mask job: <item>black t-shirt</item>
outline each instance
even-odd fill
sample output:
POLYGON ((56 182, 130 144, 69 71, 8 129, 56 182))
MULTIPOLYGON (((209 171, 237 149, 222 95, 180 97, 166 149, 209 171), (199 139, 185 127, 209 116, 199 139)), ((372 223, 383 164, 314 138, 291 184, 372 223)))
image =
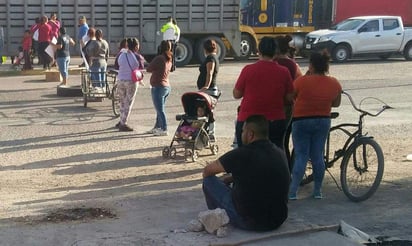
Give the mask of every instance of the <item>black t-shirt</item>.
POLYGON ((231 173, 234 180, 232 194, 233 201, 237 211, 247 222, 253 229, 262 231, 274 229, 278 227, 286 220, 288 213, 288 195, 290 179, 290 175, 286 158, 284 152, 268 140, 259 140, 231 151, 223 155, 219 159, 226 172, 231 173))
POLYGON ((67 35, 62 35, 58 37, 56 45, 57 44, 61 44, 62 46, 62 48, 57 50, 56 57, 69 57, 70 55, 69 49, 70 43, 70 37, 67 35))
POLYGON ((200 74, 199 74, 197 82, 197 86, 199 90, 203 87, 205 86, 207 73, 207 69, 206 64, 210 62, 214 62, 215 63, 215 67, 213 72, 211 84, 210 83, 209 89, 217 87, 216 86, 216 79, 219 69, 219 60, 217 56, 212 54, 207 56, 202 64, 200 65, 199 70, 200 74))

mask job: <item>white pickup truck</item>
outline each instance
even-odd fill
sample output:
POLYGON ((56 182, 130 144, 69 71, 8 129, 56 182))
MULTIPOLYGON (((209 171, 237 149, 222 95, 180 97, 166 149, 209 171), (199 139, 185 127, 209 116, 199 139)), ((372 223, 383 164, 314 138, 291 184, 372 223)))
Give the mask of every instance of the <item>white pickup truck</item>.
POLYGON ((362 16, 347 19, 337 24, 331 28, 314 31, 307 34, 305 38, 304 49, 305 53, 327 49, 330 53, 334 61, 339 62, 344 62, 351 58, 356 56, 375 55, 383 59, 387 58, 393 54, 402 54, 406 60, 412 60, 412 28, 404 28, 401 17, 397 16, 362 16))

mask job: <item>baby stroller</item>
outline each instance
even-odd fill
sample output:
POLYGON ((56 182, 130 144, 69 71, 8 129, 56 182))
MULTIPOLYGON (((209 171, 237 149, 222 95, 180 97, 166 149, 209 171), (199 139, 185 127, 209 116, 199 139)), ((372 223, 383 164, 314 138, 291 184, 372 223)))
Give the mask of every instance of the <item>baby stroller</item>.
POLYGON ((209 125, 214 121, 213 110, 217 103, 219 97, 214 97, 202 92, 188 92, 183 94, 181 99, 184 110, 185 113, 176 115, 176 119, 179 123, 170 145, 164 148, 161 155, 165 158, 176 158, 177 149, 173 145, 179 146, 184 148, 185 161, 191 158, 192 161, 196 161, 199 155, 199 151, 206 148, 210 149, 213 155, 218 155, 218 146, 215 142, 214 138, 211 139, 208 134, 209 130, 209 125), (200 115, 201 110, 199 108, 203 109, 203 115, 200 115))

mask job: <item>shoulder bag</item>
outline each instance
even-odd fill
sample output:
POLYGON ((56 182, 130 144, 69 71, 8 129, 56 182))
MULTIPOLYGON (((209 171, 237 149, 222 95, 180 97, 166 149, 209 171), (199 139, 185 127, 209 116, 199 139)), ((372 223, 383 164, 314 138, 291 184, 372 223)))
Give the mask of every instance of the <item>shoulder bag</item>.
MULTIPOLYGON (((130 64, 130 63, 128 59, 128 53, 125 53, 128 64, 132 71, 131 74, 132 82, 137 83, 137 82, 141 83, 141 80, 142 82, 144 76, 142 71, 138 68, 133 69, 130 64)), ((132 53, 133 57, 137 63, 139 63, 136 58, 134 53, 132 53)))

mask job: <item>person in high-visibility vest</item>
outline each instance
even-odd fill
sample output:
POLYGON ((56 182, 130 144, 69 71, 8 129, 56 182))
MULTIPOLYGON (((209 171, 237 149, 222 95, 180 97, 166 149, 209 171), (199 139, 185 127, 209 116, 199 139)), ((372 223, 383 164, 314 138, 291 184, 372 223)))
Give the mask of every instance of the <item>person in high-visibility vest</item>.
POLYGON ((175 61, 175 57, 176 43, 179 41, 180 37, 180 29, 177 25, 177 22, 170 15, 167 19, 167 23, 164 24, 161 29, 161 33, 163 33, 163 40, 166 40, 171 42, 172 46, 173 57, 172 62, 172 67, 171 71, 174 71, 176 67, 175 61))

